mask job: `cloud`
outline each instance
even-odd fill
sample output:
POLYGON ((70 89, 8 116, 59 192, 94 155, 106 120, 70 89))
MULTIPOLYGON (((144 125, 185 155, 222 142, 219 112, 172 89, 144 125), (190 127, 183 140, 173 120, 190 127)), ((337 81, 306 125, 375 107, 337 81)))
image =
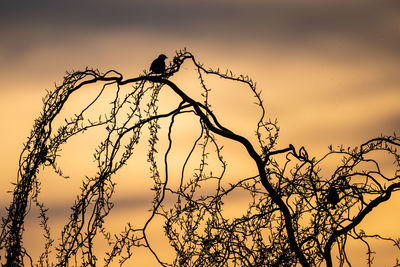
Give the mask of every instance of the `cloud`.
POLYGON ((138 30, 173 38, 177 36, 186 37, 216 38, 230 42, 265 42, 284 43, 295 46, 306 45, 311 42, 325 38, 333 38, 359 43, 360 45, 380 49, 384 52, 397 53, 400 42, 400 31, 395 27, 397 15, 400 10, 400 2, 395 0, 382 2, 372 1, 331 1, 327 2, 313 1, 180 1, 163 1, 159 0, 147 1, 128 1, 124 0, 110 1, 58 1, 42 0, 29 2, 11 1, 2 4, 0 18, 0 33, 7 38, 1 44, 9 49, 27 49, 26 45, 48 39, 50 40, 83 34, 112 31, 126 31, 126 34, 132 34, 138 30))

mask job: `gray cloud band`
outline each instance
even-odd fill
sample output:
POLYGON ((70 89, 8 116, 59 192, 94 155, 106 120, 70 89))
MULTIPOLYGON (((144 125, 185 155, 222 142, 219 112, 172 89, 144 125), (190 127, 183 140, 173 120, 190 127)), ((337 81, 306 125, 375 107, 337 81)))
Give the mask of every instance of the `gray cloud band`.
POLYGON ((324 3, 317 1, 166 1, 60 1, 30 1, 26 2, 10 1, 1 4, 0 19, 0 33, 4 37, 1 46, 15 46, 14 40, 20 42, 22 38, 15 38, 19 35, 32 42, 48 39, 66 34, 72 35, 99 32, 112 30, 129 31, 141 30, 157 34, 168 34, 184 36, 205 35, 210 38, 218 38, 230 40, 243 41, 248 37, 253 41, 283 42, 300 45, 316 38, 339 38, 372 46, 395 53, 399 53, 397 48, 400 47, 400 33, 394 25, 400 10, 400 2, 395 0, 382 2, 376 1, 332 1, 324 3))

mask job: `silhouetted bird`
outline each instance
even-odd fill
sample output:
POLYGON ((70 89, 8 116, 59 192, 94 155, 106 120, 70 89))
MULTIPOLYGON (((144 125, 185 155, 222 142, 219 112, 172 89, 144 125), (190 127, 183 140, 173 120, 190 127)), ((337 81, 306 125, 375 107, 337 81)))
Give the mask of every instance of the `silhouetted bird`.
POLYGON ((165 59, 167 58, 164 54, 160 54, 158 58, 153 61, 150 67, 150 71, 151 71, 156 74, 163 74, 165 71, 166 66, 165 65, 165 59))
POLYGON ((335 187, 333 186, 332 185, 329 189, 329 190, 326 201, 327 201, 327 204, 331 204, 333 209, 334 208, 335 208, 337 203, 340 201, 338 193, 335 187))

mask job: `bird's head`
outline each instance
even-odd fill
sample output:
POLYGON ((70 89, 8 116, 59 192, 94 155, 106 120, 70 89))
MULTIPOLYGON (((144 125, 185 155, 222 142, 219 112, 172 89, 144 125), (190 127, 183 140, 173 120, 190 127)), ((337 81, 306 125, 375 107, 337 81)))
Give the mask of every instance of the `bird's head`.
POLYGON ((166 55, 162 54, 160 54, 158 58, 162 60, 164 60, 168 57, 166 55))

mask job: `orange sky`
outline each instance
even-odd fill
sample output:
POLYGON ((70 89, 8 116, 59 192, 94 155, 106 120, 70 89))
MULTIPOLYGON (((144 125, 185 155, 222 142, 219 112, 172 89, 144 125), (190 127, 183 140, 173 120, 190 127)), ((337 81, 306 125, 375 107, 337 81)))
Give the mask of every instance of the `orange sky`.
MULTIPOLYGON (((310 155, 319 156, 326 152, 328 145, 356 145, 380 134, 389 135, 400 130, 400 21, 399 17, 400 5, 399 1, 332 1, 326 2, 306 0, 294 1, 178 1, 112 1, 98 1, 94 4, 71 1, 62 4, 47 0, 20 6, 15 3, 0 3, 0 113, 2 117, 0 146, 3 150, 0 156, 1 180, 0 204, 5 207, 9 200, 10 182, 15 180, 19 154, 36 118, 41 110, 41 99, 45 94, 45 89, 52 89, 54 82, 60 83, 66 71, 81 69, 88 66, 104 71, 113 68, 127 77, 138 76, 158 54, 163 53, 172 58, 175 50, 185 47, 207 66, 224 69, 228 68, 238 74, 247 74, 255 80, 263 95, 269 118, 278 119, 281 130, 279 146, 284 147, 290 143, 307 148, 310 155)), ((250 98, 242 91, 221 86, 214 88, 212 104, 221 120, 228 127, 246 136, 252 136, 258 116, 250 98)), ((69 205, 63 200, 77 190, 73 185, 58 181, 54 174, 45 171, 43 177, 53 177, 42 182, 48 193, 47 197, 54 210, 60 210, 69 205), (62 198, 53 191, 60 186, 67 186, 62 198)), ((144 197, 131 198, 132 191, 120 189, 121 207, 116 207, 115 218, 121 220, 119 216, 126 216, 126 210, 137 210, 140 215, 148 200, 144 197)), ((381 221, 371 218, 368 225, 399 235, 393 213, 388 208, 376 211, 381 221)), ((187 75, 176 81, 185 91, 190 89, 190 69, 182 69, 187 75)), ((231 153, 232 166, 245 163, 246 157, 240 152, 231 153)), ((85 166, 78 161, 73 165, 66 158, 80 147, 72 147, 66 153, 64 166, 85 166)), ((385 259, 377 257, 377 262, 385 263, 385 259)), ((234 151, 240 148, 234 146, 226 149, 234 151)), ((129 176, 128 168, 125 175, 129 176)))

